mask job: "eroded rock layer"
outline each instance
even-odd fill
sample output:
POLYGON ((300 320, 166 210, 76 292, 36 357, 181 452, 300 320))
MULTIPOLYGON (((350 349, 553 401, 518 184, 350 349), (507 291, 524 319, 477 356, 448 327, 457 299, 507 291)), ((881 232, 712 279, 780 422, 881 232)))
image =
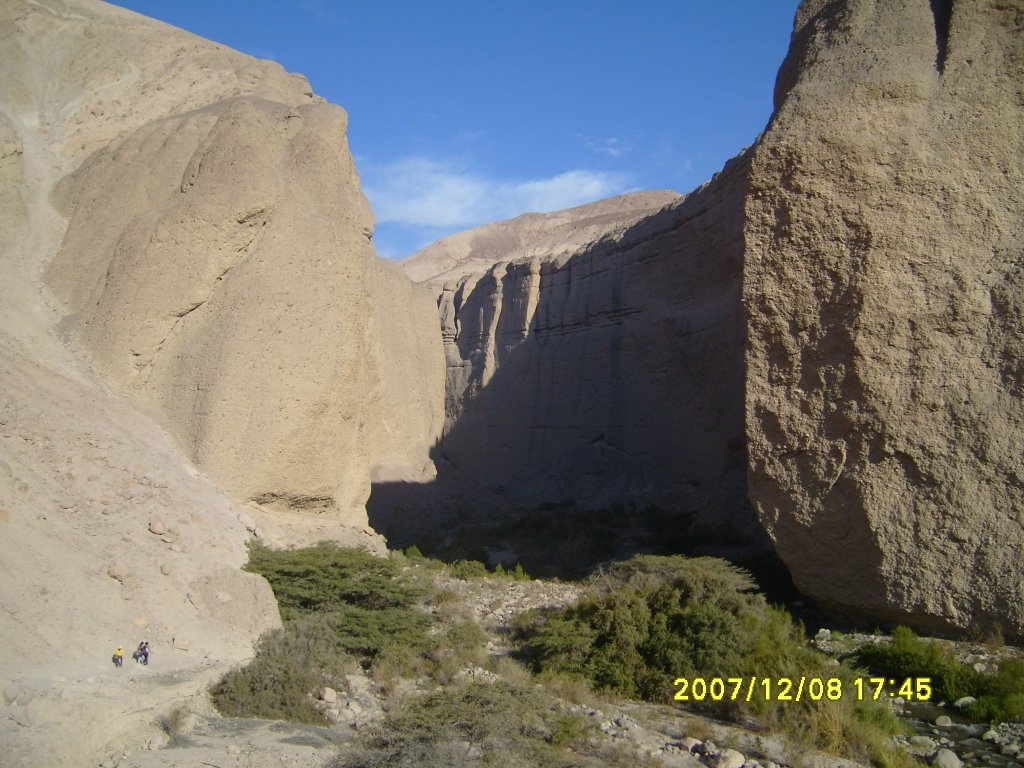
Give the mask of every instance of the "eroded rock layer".
POLYGON ((1010 634, 1024 635, 1024 411, 1021 346, 1024 317, 1024 11, 1020 3, 806 1, 797 15, 791 49, 778 77, 775 115, 754 153, 746 211, 747 422, 751 497, 800 589, 833 607, 938 628, 999 624, 1010 634))
MULTIPOLYGON (((744 517, 743 472, 742 350, 744 326, 740 296, 742 261, 742 207, 748 160, 740 156, 709 184, 685 198, 619 198, 573 225, 574 210, 552 215, 552 222, 532 221, 526 233, 519 218, 450 238, 454 245, 469 243, 461 259, 440 264, 451 278, 440 289, 439 307, 447 362, 446 431, 438 449, 441 477, 458 490, 469 482, 493 491, 512 506, 563 504, 592 509, 636 510, 651 507, 695 514, 694 529, 715 529, 722 540, 758 537, 753 516, 744 517), (485 270, 470 271, 485 245, 499 241, 515 243, 485 270)), ((405 263, 419 270, 429 253, 405 263)))
MULTIPOLYGON (((66 330, 89 349, 110 380, 149 405, 186 448, 192 460, 237 497, 273 508, 340 512, 342 521, 364 525, 371 467, 381 461, 421 471, 430 463, 426 451, 440 426, 442 373, 432 308, 398 273, 387 279, 369 244, 374 222, 347 149, 345 112, 312 95, 305 80, 202 40, 187 58, 205 60, 206 97, 198 101, 179 71, 154 65, 153 59, 180 60, 182 39, 157 42, 142 74, 114 49, 88 91, 123 88, 126 99, 151 90, 179 92, 180 98, 135 120, 120 120, 121 132, 60 183, 53 198, 68 222, 66 235, 46 274, 46 282, 67 309, 66 330), (418 340, 399 360, 407 375, 396 378, 389 356, 401 351, 380 343, 383 336, 418 340)), ((67 52, 69 72, 77 72, 80 60, 96 71, 93 49, 83 43, 67 52)))

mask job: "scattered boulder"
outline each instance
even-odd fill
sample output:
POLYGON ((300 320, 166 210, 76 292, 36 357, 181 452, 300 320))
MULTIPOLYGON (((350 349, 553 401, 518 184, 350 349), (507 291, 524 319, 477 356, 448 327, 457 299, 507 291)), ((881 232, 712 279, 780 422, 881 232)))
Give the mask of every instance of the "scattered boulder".
POLYGON ((111 578, 123 584, 130 575, 130 571, 122 561, 114 561, 107 566, 107 575, 111 578))
POLYGON ((742 768, 746 761, 745 755, 733 749, 728 748, 721 751, 714 759, 713 764, 716 768, 742 768))
POLYGON ((933 739, 929 737, 921 735, 915 735, 910 738, 909 741, 911 745, 929 753, 937 749, 938 743, 933 739))
POLYGON ((333 688, 325 687, 320 690, 319 695, 320 700, 329 704, 334 703, 338 701, 338 694, 333 688))
POLYGON ((684 750, 692 753, 698 751, 702 744, 701 741, 691 737, 685 737, 679 740, 678 745, 684 750))
POLYGON ((938 768, 961 768, 962 762, 958 756, 952 751, 945 748, 940 748, 932 759, 932 765, 938 768))

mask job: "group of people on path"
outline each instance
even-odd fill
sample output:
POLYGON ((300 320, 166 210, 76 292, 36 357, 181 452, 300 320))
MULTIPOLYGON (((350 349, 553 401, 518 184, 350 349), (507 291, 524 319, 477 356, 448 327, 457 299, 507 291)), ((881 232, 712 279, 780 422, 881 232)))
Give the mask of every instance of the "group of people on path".
MULTIPOLYGON (((148 665, 151 651, 148 641, 142 641, 132 655, 133 660, 144 665, 148 665)), ((119 667, 123 666, 124 656, 124 651, 123 646, 119 645, 114 654, 112 660, 115 667, 119 667)))

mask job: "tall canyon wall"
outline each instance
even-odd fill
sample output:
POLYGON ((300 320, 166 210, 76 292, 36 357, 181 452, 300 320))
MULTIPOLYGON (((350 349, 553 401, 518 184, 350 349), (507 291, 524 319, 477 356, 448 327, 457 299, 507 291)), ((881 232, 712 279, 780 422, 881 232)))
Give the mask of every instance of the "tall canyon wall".
POLYGON ((628 224, 608 222, 587 241, 533 236, 512 257, 493 246, 499 231, 483 227, 433 251, 439 268, 429 272, 426 252, 404 264, 409 274, 437 289, 448 366, 446 431, 436 453, 448 475, 481 483, 520 503, 568 500, 592 508, 697 510, 702 527, 729 536, 756 535, 757 523, 741 514, 746 487, 731 469, 748 459, 749 499, 800 589, 829 607, 860 617, 895 620, 940 630, 999 624, 1015 637, 1024 634, 1024 430, 1021 381, 1024 118, 1024 9, 1016 2, 806 0, 797 15, 790 51, 778 75, 775 112, 764 134, 712 181, 686 198, 628 224))
POLYGON ((94 100, 76 113, 103 115, 112 135, 58 185, 52 198, 68 222, 64 239, 46 271, 45 281, 67 311, 63 331, 87 348, 110 381, 132 395, 170 429, 196 464, 237 497, 270 508, 339 512, 339 520, 364 526, 371 466, 381 462, 428 470, 428 449, 441 424, 442 373, 430 299, 375 257, 371 242, 374 221, 347 148, 345 111, 313 95, 305 79, 182 33, 157 43, 154 25, 137 24, 144 32, 113 46, 96 47, 84 37, 64 50, 66 74, 84 81, 68 89, 94 100), (203 86, 177 70, 183 58, 202 70, 203 86), (396 338, 418 342, 402 350, 396 338), (144 45, 147 68, 137 71, 144 45), (396 356, 406 374, 395 375, 396 356))
POLYGON ((12 768, 94 765, 167 738, 156 724, 164 713, 204 693, 221 674, 252 655, 255 639, 281 622, 267 581, 243 570, 247 543, 281 520, 281 544, 295 533, 382 548, 381 539, 364 527, 370 474, 378 464, 415 478, 432 474, 428 452, 442 424, 444 365, 433 298, 372 253, 372 219, 345 143, 346 114, 313 94, 304 77, 96 0, 13 0, 0 3, 0 610, 1 763, 12 768), (160 672, 143 680, 109 663, 115 647, 150 640, 160 672))
POLYGON ((745 214, 746 396, 751 498, 800 588, 835 609, 942 629, 997 624, 1016 636, 1024 634, 1024 415, 1021 345, 1024 320, 1024 8, 1020 3, 911 0, 899 3, 805 1, 798 12, 790 51, 778 76, 775 113, 753 156, 745 214))
POLYGON ((706 185, 685 198, 656 193, 629 195, 543 217, 532 215, 460 234, 409 259, 402 268, 436 288, 447 362, 446 431, 435 453, 444 492, 455 498, 469 485, 476 496, 520 510, 554 505, 629 514, 652 507, 678 514, 678 525, 696 536, 734 542, 758 540, 762 535, 745 500, 743 409, 742 212, 749 158, 742 154, 706 185))

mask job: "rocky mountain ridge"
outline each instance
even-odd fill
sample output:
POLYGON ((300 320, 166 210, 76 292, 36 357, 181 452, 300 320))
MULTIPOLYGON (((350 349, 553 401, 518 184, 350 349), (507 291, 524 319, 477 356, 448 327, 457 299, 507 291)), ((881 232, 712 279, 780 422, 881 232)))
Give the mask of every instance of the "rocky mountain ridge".
POLYGON ((678 193, 666 190, 652 190, 630 193, 551 213, 527 213, 509 220, 487 224, 443 238, 399 262, 400 269, 414 282, 426 283, 439 291, 449 281, 456 282, 472 274, 487 270, 500 261, 537 256, 549 258, 556 254, 568 256, 584 248, 593 241, 625 229, 666 205, 682 199, 678 193))

